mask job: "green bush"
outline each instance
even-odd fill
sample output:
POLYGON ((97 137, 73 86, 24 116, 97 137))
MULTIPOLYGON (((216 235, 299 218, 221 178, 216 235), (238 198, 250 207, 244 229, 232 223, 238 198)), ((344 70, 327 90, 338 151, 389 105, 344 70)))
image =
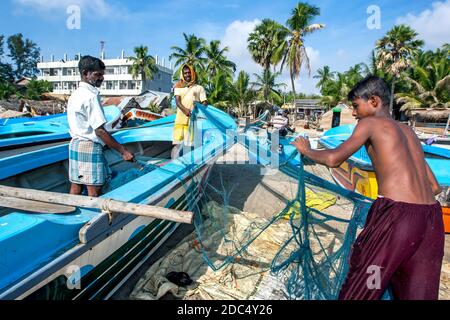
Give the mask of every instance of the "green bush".
POLYGON ((8 99, 13 95, 17 93, 17 91, 15 87, 11 84, 8 82, 4 81, 0 81, 0 99, 8 99))
POLYGON ((53 91, 53 87, 51 83, 47 81, 43 80, 39 80, 33 79, 27 84, 26 89, 25 97, 28 99, 33 100, 39 100, 41 97, 43 93, 51 92, 53 91))

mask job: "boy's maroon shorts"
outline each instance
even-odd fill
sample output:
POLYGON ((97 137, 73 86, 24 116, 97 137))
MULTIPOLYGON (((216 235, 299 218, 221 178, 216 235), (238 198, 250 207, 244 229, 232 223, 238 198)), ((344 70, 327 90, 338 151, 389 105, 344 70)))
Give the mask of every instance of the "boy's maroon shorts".
POLYGON ((365 227, 354 243, 351 255, 349 272, 339 294, 339 299, 380 299, 387 287, 390 286, 394 299, 412 299, 417 300, 438 298, 440 274, 444 250, 444 229, 441 204, 425 205, 398 202, 387 198, 379 197, 373 204, 369 211, 365 227))

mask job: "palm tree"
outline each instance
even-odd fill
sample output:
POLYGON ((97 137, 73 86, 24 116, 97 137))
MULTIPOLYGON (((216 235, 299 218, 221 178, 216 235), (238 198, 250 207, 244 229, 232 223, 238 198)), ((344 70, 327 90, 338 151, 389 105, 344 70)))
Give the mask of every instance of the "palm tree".
POLYGON ((256 81, 251 84, 255 87, 257 92, 265 101, 269 101, 270 98, 273 101, 274 98, 279 100, 282 99, 280 91, 278 89, 282 87, 286 87, 286 84, 282 83, 277 83, 276 79, 280 74, 279 72, 273 73, 269 69, 263 71, 262 75, 254 74, 256 81))
POLYGON ((285 39, 288 33, 286 28, 274 20, 265 19, 255 27, 254 31, 249 34, 248 40, 248 48, 254 61, 263 67, 264 70, 268 70, 273 62, 274 54, 277 49, 285 39))
POLYGON ((295 96, 295 87, 294 80, 299 77, 301 68, 305 63, 305 65, 310 75, 311 70, 309 60, 304 43, 304 37, 309 34, 326 26, 323 24, 311 24, 313 19, 320 14, 320 10, 318 7, 299 2, 295 8, 292 11, 291 17, 287 20, 287 25, 289 29, 290 35, 277 49, 274 60, 278 62, 282 60, 280 70, 282 71, 284 64, 287 63, 289 67, 292 89, 295 96))
POLYGON ((173 52, 169 57, 170 61, 171 60, 175 59, 175 67, 179 67, 174 76, 178 76, 180 69, 183 64, 188 64, 194 67, 197 72, 201 72, 204 68, 206 61, 204 56, 205 50, 205 40, 197 37, 193 34, 187 36, 184 32, 183 34, 185 41, 185 49, 178 47, 174 46, 170 47, 173 52))
POLYGON ((375 50, 372 50, 369 59, 369 64, 362 63, 362 65, 364 69, 364 76, 366 77, 372 75, 372 76, 376 76, 386 79, 388 75, 382 69, 378 67, 379 62, 378 64, 377 56, 375 50))
POLYGON ((220 71, 227 72, 225 73, 233 74, 236 70, 236 64, 226 58, 225 54, 230 49, 227 47, 220 49, 220 40, 212 40, 209 45, 205 47, 206 63, 206 70, 212 78, 220 71))
POLYGON ((233 79, 231 75, 227 72, 219 70, 215 75, 211 77, 210 81, 207 82, 206 89, 208 99, 211 103, 217 107, 224 109, 230 108, 231 102, 231 97, 230 93, 232 90, 232 83, 233 79))
POLYGON ((153 79, 154 75, 160 71, 156 65, 156 60, 152 56, 148 54, 148 48, 144 46, 140 46, 134 48, 135 57, 128 57, 127 59, 133 62, 130 72, 135 80, 141 75, 142 81, 149 79, 153 79))
POLYGON ((401 73, 409 67, 411 58, 413 54, 417 53, 419 49, 423 46, 424 42, 421 40, 414 39, 418 36, 418 33, 408 26, 404 25, 397 25, 392 28, 383 38, 377 41, 376 46, 378 66, 392 76, 391 87, 390 111, 393 112, 393 107, 395 84, 399 78, 401 73))
POLYGON ((317 71, 317 75, 313 76, 313 78, 318 79, 320 80, 316 83, 316 88, 320 89, 321 94, 326 84, 334 80, 335 72, 331 72, 329 66, 324 66, 323 68, 319 68, 317 71))
POLYGON ((358 80, 362 78, 361 71, 362 67, 361 63, 352 67, 347 71, 343 73, 338 72, 334 72, 335 77, 324 84, 322 91, 322 95, 321 102, 329 108, 334 106, 342 101, 346 101, 348 93, 350 89, 358 80))
POLYGON ((231 87, 231 95, 233 103, 238 106, 238 111, 239 117, 243 115, 247 112, 246 108, 252 99, 254 94, 250 88, 250 76, 244 70, 240 71, 236 80, 231 87))
POLYGON ((130 72, 135 79, 141 76, 143 82, 147 79, 153 79, 154 75, 160 71, 156 65, 156 60, 152 56, 148 54, 148 47, 144 46, 140 46, 134 48, 135 57, 128 57, 127 60, 134 62, 131 66, 130 72))
POLYGON ((360 63, 353 66, 345 73, 345 77, 346 77, 345 81, 348 87, 351 88, 355 86, 358 82, 364 78, 364 73, 363 69, 365 65, 361 63, 360 63))
MULTIPOLYGON (((409 109, 422 108, 450 107, 450 61, 447 54, 443 53, 439 48, 436 52, 429 51, 416 53, 411 62, 411 67, 404 77, 405 81, 411 86, 411 90, 401 93, 395 94, 396 102, 402 104, 401 111, 405 111, 409 109)), ((445 47, 442 49, 445 51, 445 47)))

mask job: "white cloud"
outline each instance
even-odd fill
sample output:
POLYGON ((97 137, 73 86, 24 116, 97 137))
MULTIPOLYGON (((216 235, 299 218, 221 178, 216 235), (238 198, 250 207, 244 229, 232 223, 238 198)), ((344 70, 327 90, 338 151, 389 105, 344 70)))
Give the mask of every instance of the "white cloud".
POLYGON ((399 24, 406 24, 410 26, 418 32, 420 36, 420 38, 424 40, 427 46, 438 47, 447 42, 450 42, 450 0, 446 0, 445 2, 436 2, 432 3, 432 8, 423 11, 417 15, 410 13, 403 17, 399 17, 396 22, 399 24))
POLYGON ((254 73, 258 73, 261 71, 261 67, 253 61, 251 56, 247 47, 247 40, 249 35, 254 29, 257 24, 262 21, 256 19, 252 21, 242 21, 238 20, 233 22, 226 28, 224 37, 220 40, 224 47, 225 46, 229 47, 228 57, 231 61, 235 62, 237 66, 237 70, 244 70, 248 73, 252 74, 254 73))
POLYGON ((338 49, 337 53, 336 53, 338 57, 342 58, 347 56, 347 52, 343 49, 338 49))
MULTIPOLYGON (((237 64, 237 71, 243 70, 248 73, 253 77, 253 73, 260 74, 262 70, 261 66, 254 62, 247 47, 247 42, 248 36, 254 29, 257 24, 261 22, 260 20, 256 19, 252 21, 242 21, 238 20, 233 22, 226 28, 224 37, 220 40, 222 44, 229 47, 228 58, 237 64)), ((300 74, 300 78, 295 80, 296 92, 314 93, 318 91, 314 88, 316 80, 312 78, 316 71, 320 66, 320 52, 312 47, 305 47, 310 60, 311 72, 311 78, 308 77, 308 72, 303 67, 300 74)), ((278 83, 285 83, 287 86, 285 91, 291 91, 291 82, 289 73, 287 68, 284 68, 282 75, 278 79, 278 83)))
MULTIPOLYGON (((86 16, 95 17, 102 17, 115 16, 119 15, 117 8, 114 8, 105 1, 107 0, 13 0, 17 5, 22 8, 31 8, 41 13, 48 13, 54 11, 62 11, 66 15, 66 10, 69 6, 76 5, 80 7, 82 11, 87 11, 91 13, 86 16)), ((123 15, 123 12, 121 8, 120 15, 123 15)))

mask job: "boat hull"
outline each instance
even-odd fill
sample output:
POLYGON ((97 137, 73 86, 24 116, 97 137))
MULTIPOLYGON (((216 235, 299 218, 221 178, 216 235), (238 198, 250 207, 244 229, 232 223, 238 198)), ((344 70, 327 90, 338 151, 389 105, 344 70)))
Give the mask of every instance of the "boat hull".
MULTIPOLYGON (((112 222, 108 213, 79 207, 74 214, 65 215, 51 214, 31 214, 8 210, 0 214, 0 265, 0 299, 57 299, 105 299, 147 258, 174 232, 178 224, 170 222, 124 214, 113 215, 112 222)), ((157 120, 139 129, 122 131, 115 134, 116 139, 139 156, 140 161, 149 161, 150 171, 128 180, 126 174, 120 184, 105 193, 105 197, 127 202, 149 204, 191 211, 198 200, 209 175, 209 169, 217 158, 234 144, 234 139, 225 134, 226 130, 236 131, 236 125, 230 117, 211 106, 204 110, 199 119, 199 136, 204 137, 203 144, 175 160, 164 161, 172 145, 170 140, 174 117, 157 120)), ((65 191, 66 187, 60 183, 67 183, 67 144, 33 152, 0 159, 0 171, 3 184, 41 190, 65 191)), ((111 168, 117 172, 131 173, 132 164, 126 162, 114 152, 107 150, 105 156, 111 168)))
MULTIPOLYGON (((70 139, 69 127, 66 114, 58 114, 60 115, 43 116, 43 117, 12 120, 3 122, 3 125, 0 125, 0 150, 3 150, 20 147, 40 144, 61 141, 65 141, 70 139)), ((108 122, 105 126, 109 126, 120 117, 120 110, 114 106, 109 106, 104 108, 105 116, 108 122)))
POLYGON ((375 172, 371 171, 363 170, 357 167, 352 161, 347 161, 337 168, 330 168, 330 172, 333 178, 338 185, 351 191, 357 192, 367 197, 374 199, 378 196, 378 187, 375 172))
MULTIPOLYGON (((331 175, 337 184, 349 190, 357 192, 365 196, 375 199, 378 195, 378 188, 375 173, 368 155, 364 148, 361 148, 347 160, 339 168, 330 168, 331 175)), ((448 170, 448 166, 450 163, 450 154, 447 149, 442 149, 425 145, 423 145, 423 149, 426 156, 426 160, 436 177, 439 183, 442 187, 446 187, 450 186, 450 176, 448 170)), ((350 136, 353 131, 354 126, 348 125, 329 129, 320 140, 319 142, 322 147, 329 149, 333 149, 337 147, 350 136)))
MULTIPOLYGON (((58 300, 79 299, 83 300, 92 299, 108 299, 127 280, 138 267, 153 255, 156 251, 170 236, 178 227, 179 223, 143 217, 137 217, 100 242, 94 245, 90 243, 77 245, 73 250, 78 251, 78 255, 68 256, 62 266, 53 271, 47 271, 50 275, 45 275, 45 268, 24 280, 22 285, 15 288, 8 293, 0 296, 3 299, 27 299, 58 300), (37 284, 29 288, 33 282, 37 284)), ((203 188, 209 176, 211 165, 205 164, 194 175, 183 182, 176 183, 164 194, 150 204, 181 210, 188 210, 188 204, 191 206, 198 201, 201 195, 199 191, 203 188), (193 199, 187 199, 185 195, 190 194, 193 190, 197 191, 193 199), (185 185, 189 185, 188 190, 185 185)))

